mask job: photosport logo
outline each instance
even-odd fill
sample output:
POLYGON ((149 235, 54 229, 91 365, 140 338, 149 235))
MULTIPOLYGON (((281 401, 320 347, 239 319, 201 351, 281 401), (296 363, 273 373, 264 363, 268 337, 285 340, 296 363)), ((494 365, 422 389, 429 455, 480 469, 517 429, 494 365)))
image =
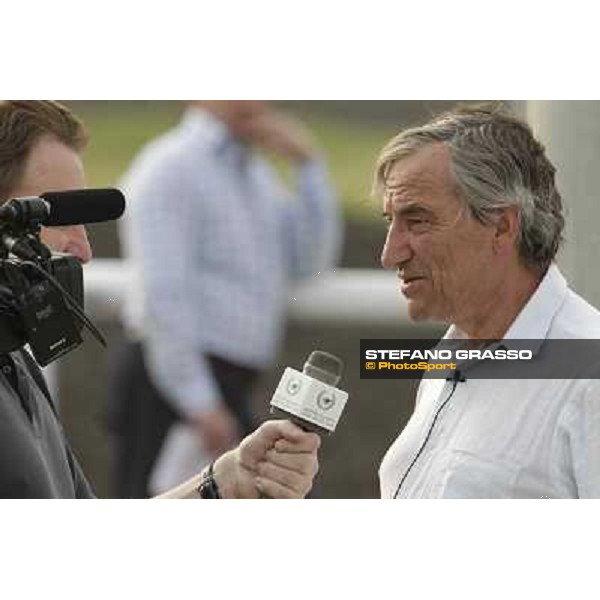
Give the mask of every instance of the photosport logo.
POLYGON ((563 379, 600 378, 600 340, 524 340, 518 339, 502 340, 362 339, 360 345, 360 377, 366 379, 416 379, 424 377, 431 378, 452 379, 459 373, 468 379, 563 379))

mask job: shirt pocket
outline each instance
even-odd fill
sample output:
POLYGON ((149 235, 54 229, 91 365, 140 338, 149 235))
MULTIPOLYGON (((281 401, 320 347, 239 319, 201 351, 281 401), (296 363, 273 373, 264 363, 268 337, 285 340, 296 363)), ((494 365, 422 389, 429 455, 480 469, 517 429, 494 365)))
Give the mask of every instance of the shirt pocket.
POLYGON ((499 459, 486 458, 461 450, 449 450, 449 457, 447 469, 440 492, 440 497, 444 498, 483 499, 506 499, 515 497, 516 484, 521 468, 514 463, 499 459))

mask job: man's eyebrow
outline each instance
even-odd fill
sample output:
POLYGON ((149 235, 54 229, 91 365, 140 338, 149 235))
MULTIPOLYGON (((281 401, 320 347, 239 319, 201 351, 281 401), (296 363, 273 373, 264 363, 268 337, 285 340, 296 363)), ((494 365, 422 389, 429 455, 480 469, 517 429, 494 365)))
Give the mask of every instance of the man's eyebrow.
POLYGON ((432 214, 431 209, 417 202, 409 202, 405 203, 392 205, 392 213, 401 215, 412 214, 432 214))

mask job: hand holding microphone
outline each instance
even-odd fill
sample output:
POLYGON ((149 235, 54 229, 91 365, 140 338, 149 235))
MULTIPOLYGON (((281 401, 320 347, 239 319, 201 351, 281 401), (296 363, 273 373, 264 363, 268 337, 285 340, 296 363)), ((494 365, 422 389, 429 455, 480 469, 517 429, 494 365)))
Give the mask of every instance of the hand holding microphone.
POLYGON ((286 369, 271 401, 272 412, 283 414, 289 420, 266 422, 252 434, 243 440, 239 447, 217 460, 214 467, 215 478, 224 497, 245 498, 303 498, 309 492, 318 469, 317 451, 321 442, 318 434, 331 433, 335 430, 349 394, 336 388, 342 373, 342 361, 333 355, 320 351, 314 351, 307 360, 302 373, 292 368, 286 369))
POLYGON ((289 421, 267 421, 243 440, 237 448, 225 454, 214 462, 214 476, 222 498, 268 498, 297 499, 305 497, 311 488, 314 477, 318 470, 317 451, 320 445, 320 437, 314 433, 306 432, 289 421))

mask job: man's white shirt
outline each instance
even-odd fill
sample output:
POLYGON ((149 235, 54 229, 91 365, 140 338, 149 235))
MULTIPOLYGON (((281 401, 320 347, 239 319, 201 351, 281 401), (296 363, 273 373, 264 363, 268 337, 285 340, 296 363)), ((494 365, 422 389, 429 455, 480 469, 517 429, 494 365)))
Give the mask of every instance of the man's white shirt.
MULTIPOLYGON (((407 425, 385 455, 379 471, 381 496, 387 498, 600 498, 600 379, 515 379, 497 380, 468 378, 465 382, 451 382, 440 379, 424 379, 419 386, 415 410, 407 425), (435 415, 455 387, 454 392, 435 420, 435 415)), ((570 289, 557 267, 553 264, 503 339, 600 339, 600 313, 570 289)), ((451 326, 445 337, 454 338, 455 330, 451 326)))

